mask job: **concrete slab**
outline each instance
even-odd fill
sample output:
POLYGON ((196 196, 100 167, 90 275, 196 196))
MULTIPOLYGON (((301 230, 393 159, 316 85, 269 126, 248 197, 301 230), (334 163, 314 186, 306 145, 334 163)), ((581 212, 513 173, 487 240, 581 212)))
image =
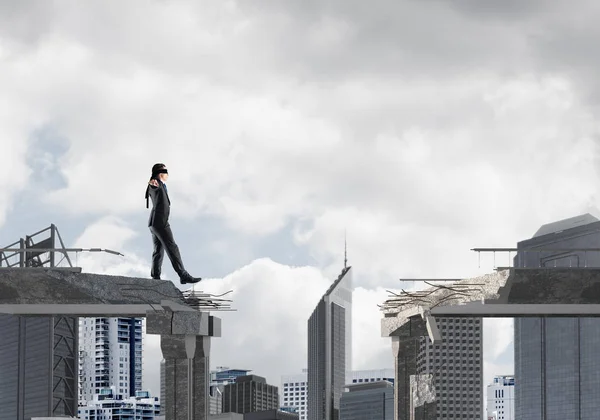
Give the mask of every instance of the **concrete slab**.
POLYGON ((30 270, 26 268, 0 270, 0 313, 19 315, 60 315, 83 316, 105 316, 110 317, 123 316, 132 317, 136 316, 145 317, 148 310, 162 309, 161 304, 167 300, 173 302, 173 306, 186 306, 181 291, 170 281, 72 272, 51 270, 30 270))

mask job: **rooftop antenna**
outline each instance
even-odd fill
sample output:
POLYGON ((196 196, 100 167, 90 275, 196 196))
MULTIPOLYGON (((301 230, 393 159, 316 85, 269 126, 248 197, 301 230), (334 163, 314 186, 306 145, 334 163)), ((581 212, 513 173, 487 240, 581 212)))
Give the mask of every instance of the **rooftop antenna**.
POLYGON ((346 231, 345 229, 344 247, 344 269, 348 268, 347 267, 347 244, 346 235, 346 231))

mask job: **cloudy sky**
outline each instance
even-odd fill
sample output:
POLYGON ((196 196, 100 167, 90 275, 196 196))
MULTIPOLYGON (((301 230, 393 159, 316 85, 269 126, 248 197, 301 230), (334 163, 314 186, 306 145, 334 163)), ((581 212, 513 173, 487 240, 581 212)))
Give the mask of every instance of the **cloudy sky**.
MULTIPOLYGON (((213 340, 211 365, 250 369, 277 385, 281 375, 299 372, 306 366, 306 322, 318 300, 343 266, 344 231, 348 241, 348 258, 354 270, 354 369, 392 367, 391 343, 380 337, 378 304, 386 298, 385 290, 406 287, 398 278, 471 276, 493 271, 493 262, 468 251, 474 246, 514 246, 517 241, 531 237, 541 224, 585 213, 597 214, 599 85, 597 75, 598 1, 581 0, 576 8, 565 2, 456 0, 300 1, 173 1, 84 2, 0 0, 0 157, 5 181, 0 193, 0 238, 2 246, 55 222, 68 245, 119 249, 127 257, 97 256, 79 260, 86 271, 148 276, 151 246, 143 191, 154 162, 165 162, 170 170, 171 224, 189 272, 207 279, 198 288, 215 294, 232 289, 237 312, 223 314, 223 338, 213 340)), ((485 381, 495 374, 512 373, 512 321, 485 321, 485 381)), ((145 356, 145 386, 158 393, 158 341, 149 336, 145 356)), ((167 262, 164 276, 177 280, 167 262)))

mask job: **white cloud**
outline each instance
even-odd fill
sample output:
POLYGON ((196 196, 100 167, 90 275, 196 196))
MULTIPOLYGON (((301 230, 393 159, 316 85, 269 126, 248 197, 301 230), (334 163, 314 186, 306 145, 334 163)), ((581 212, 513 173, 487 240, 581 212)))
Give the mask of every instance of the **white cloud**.
POLYGON ((137 236, 137 232, 128 227, 125 222, 114 216, 106 216, 90 224, 75 241, 74 247, 83 249, 96 248, 106 249, 122 253, 125 256, 118 256, 110 253, 82 252, 75 256, 70 255, 74 265, 81 267, 83 271, 99 274, 120 275, 149 278, 150 267, 148 261, 124 250, 128 247, 130 241, 137 236))
MULTIPOLYGON (((377 317, 371 308, 382 288, 397 287, 398 277, 466 277, 490 270, 488 262, 478 269, 476 256, 467 251, 474 246, 508 246, 528 237, 543 223, 598 209, 598 127, 596 120, 598 90, 593 40, 598 37, 593 2, 572 9, 543 2, 501 2, 487 9, 474 2, 384 2, 385 16, 365 2, 275 2, 260 5, 249 2, 145 2, 77 4, 38 2, 0 8, 0 158, 8 178, 0 192, 0 227, 18 192, 31 183, 26 155, 33 132, 49 125, 69 146, 58 158, 47 157, 60 169, 67 186, 54 190, 48 187, 37 211, 48 206, 74 216, 91 215, 96 220, 77 241, 80 246, 125 249, 145 227, 128 227, 120 218, 145 214, 143 193, 152 163, 163 161, 170 167, 173 214, 191 224, 200 216, 215 217, 236 231, 257 239, 291 226, 296 244, 306 247, 330 279, 339 271, 345 230, 357 286, 357 336, 375 334, 367 326, 377 317)), ((235 286, 241 312, 224 315, 236 341, 227 345, 253 349, 242 358, 223 347, 223 363, 264 363, 268 346, 251 333, 253 325, 236 322, 240 313, 262 326, 298 333, 326 281, 318 269, 282 267, 261 259, 220 280, 205 280, 206 288, 235 286), (297 299, 300 313, 289 313, 297 299)), ((86 271, 147 276, 148 261, 126 252, 126 258, 95 254, 79 256, 86 271)), ((510 327, 498 320, 492 355, 500 355, 510 327)), ((386 343, 370 357, 358 350, 357 364, 378 359, 386 343)), ((286 340, 274 334, 272 347, 289 352, 286 340)), ((302 368, 303 353, 292 356, 293 369, 302 368)), ((272 375, 282 364, 274 364, 265 375, 272 375)), ((236 250, 222 249, 223 259, 236 250)))

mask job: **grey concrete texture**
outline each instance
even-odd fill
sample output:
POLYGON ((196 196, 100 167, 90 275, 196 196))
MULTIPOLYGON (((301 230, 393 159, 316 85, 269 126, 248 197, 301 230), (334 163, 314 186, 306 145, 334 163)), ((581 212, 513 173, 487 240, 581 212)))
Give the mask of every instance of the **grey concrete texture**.
POLYGON ((435 403, 436 395, 433 375, 428 374, 426 375, 411 375, 410 377, 411 395, 413 407, 419 407, 424 405, 427 403, 435 403))
POLYGON ((193 311, 148 311, 146 317, 146 330, 148 334, 156 334, 165 335, 169 334, 180 335, 200 335, 209 336, 209 321, 210 316, 207 312, 193 311))
POLYGON ((401 326, 405 324, 409 318, 417 316, 425 317, 426 313, 423 309, 429 310, 439 305, 457 305, 466 304, 475 301, 480 301, 489 299, 496 300, 500 297, 500 289, 504 287, 512 271, 507 269, 482 276, 458 281, 448 285, 440 285, 443 287, 430 287, 421 291, 427 296, 423 296, 396 307, 383 310, 384 316, 381 322, 382 337, 396 335, 401 326), (447 286, 458 286, 464 288, 458 293, 447 286))
POLYGON ((209 415, 209 403, 208 392, 210 371, 209 367, 210 337, 193 337, 195 350, 192 358, 188 358, 189 336, 161 336, 161 347, 165 361, 165 420, 207 420, 209 415))
POLYGON ((0 304, 98 304, 102 303, 115 304, 132 304, 145 303, 160 304, 161 300, 169 299, 183 303, 183 297, 181 292, 171 281, 82 273, 48 270, 40 271, 20 268, 14 269, 2 268, 0 272, 0 304))
MULTIPOLYGON (((518 316, 553 315, 552 305, 556 305, 556 315, 565 316, 600 316, 600 268, 509 268, 482 276, 458 281, 443 287, 430 287, 421 291, 421 295, 415 299, 405 301, 394 308, 385 308, 381 326, 382 336, 392 336, 410 318, 420 316, 425 319, 429 313, 436 316, 453 316, 470 314, 474 316, 518 316), (520 305, 545 305, 537 307, 518 306, 520 305), (457 286, 463 288, 451 290, 457 286), (509 305, 515 305, 513 309, 509 305)), ((434 335, 435 329, 432 325, 430 335, 434 335)))
POLYGON ((417 373, 417 357, 419 350, 419 343, 420 337, 426 335, 427 331, 424 320, 417 317, 411 318, 397 330, 397 335, 392 337, 392 350, 394 358, 395 381, 394 385, 395 415, 395 420, 407 418, 411 410, 411 377, 417 373))
POLYGON ((586 305, 596 307, 600 302, 600 269, 596 268, 509 268, 475 278, 460 280, 446 287, 431 287, 411 296, 404 297, 395 308, 385 308, 381 326, 382 336, 391 336, 395 367, 395 386, 396 420, 405 418, 422 419, 434 419, 436 414, 436 399, 434 383, 430 381, 416 392, 412 386, 417 373, 416 364, 419 336, 437 335, 437 328, 425 324, 435 319, 436 308, 464 306, 464 316, 476 304, 487 306, 523 306, 538 305, 572 307, 571 312, 560 313, 565 315, 583 316, 576 308, 586 305), (411 414, 410 409, 411 399, 415 410, 411 414), (459 289, 451 289, 459 284, 459 289))

